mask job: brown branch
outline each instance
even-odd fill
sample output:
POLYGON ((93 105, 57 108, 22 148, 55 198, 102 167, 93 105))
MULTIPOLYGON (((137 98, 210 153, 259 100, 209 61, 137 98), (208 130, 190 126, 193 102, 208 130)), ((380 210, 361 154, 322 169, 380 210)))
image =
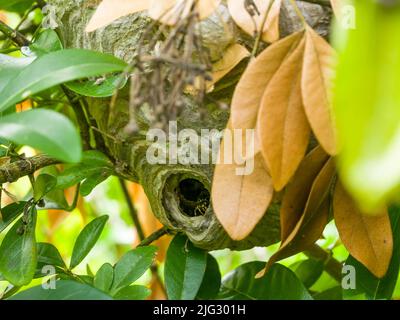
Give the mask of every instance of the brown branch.
POLYGON ((8 26, 8 25, 1 21, 0 22, 0 31, 5 34, 5 36, 11 40, 17 45, 20 47, 27 46, 31 43, 30 42, 24 35, 8 26))
POLYGON ((151 244, 163 236, 169 233, 169 231, 166 227, 162 227, 162 228, 156 231, 142 241, 138 246, 139 247, 147 246, 151 244))
POLYGON ((326 272, 330 275, 336 280, 340 283, 342 278, 342 272, 343 264, 338 261, 334 258, 333 258, 331 254, 320 247, 316 244, 314 244, 314 245, 304 252, 308 257, 324 261, 325 267, 326 272))
POLYGON ((42 168, 56 164, 60 163, 60 161, 45 155, 40 155, 30 158, 17 160, 17 161, 0 166, 0 184, 9 182, 9 183, 17 181, 20 178, 32 174, 36 171, 42 168))

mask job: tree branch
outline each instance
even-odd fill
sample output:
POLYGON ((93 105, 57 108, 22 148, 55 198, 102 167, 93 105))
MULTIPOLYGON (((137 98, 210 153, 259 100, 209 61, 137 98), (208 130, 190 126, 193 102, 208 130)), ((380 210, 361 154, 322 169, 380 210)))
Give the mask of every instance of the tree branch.
POLYGON ((330 275, 336 280, 340 283, 342 278, 342 272, 343 264, 338 261, 334 258, 333 258, 331 254, 320 247, 316 244, 314 244, 310 249, 304 252, 308 257, 324 261, 325 267, 326 272, 330 275))
POLYGON ((24 35, 8 26, 8 25, 1 21, 0 22, 0 31, 2 32, 11 40, 17 45, 21 47, 26 46, 27 46, 31 43, 30 42, 24 35))
POLYGON ((151 244, 163 236, 169 233, 169 232, 168 228, 164 227, 161 228, 153 233, 148 237, 143 240, 138 246, 138 247, 147 246, 151 244))
POLYGON ((9 183, 17 181, 20 178, 32 174, 36 171, 42 168, 52 165, 60 163, 60 161, 45 155, 39 155, 34 157, 25 159, 17 160, 17 161, 0 166, 0 184, 9 182, 9 183))

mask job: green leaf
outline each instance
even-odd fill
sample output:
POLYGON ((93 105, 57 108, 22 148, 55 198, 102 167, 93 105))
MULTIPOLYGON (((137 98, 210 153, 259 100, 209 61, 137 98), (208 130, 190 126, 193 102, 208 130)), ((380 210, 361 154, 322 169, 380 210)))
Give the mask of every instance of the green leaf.
MULTIPOLYGON (((18 8, 22 6, 22 8, 27 9, 32 5, 34 1, 32 0, 0 0, 0 10, 10 11, 14 11, 14 8, 18 8)), ((18 10, 16 11, 20 12, 22 11, 18 10)))
POLYGON ((36 209, 32 207, 29 213, 29 218, 26 225, 23 222, 22 218, 9 230, 2 243, 0 249, 0 271, 7 280, 16 286, 28 285, 32 280, 35 273, 37 262, 37 248, 35 234, 35 230, 37 215, 36 209))
POLYGON ((117 300, 144 300, 151 294, 151 290, 144 286, 134 285, 135 286, 130 286, 123 288, 114 295, 114 299, 117 300))
POLYGON ((219 292, 221 284, 221 275, 218 263, 216 259, 210 254, 207 254, 207 263, 205 273, 199 290, 197 294, 196 299, 201 300, 211 300, 216 298, 219 292))
MULTIPOLYGON (((35 59, 34 57, 26 58, 17 58, 2 54, 0 54, 0 93, 3 89, 12 78, 17 76, 19 72, 33 62, 35 59)), ((1 116, 1 110, 0 113, 1 116)))
POLYGON ((323 261, 314 259, 310 259, 298 262, 289 268, 294 271, 296 275, 302 282, 306 288, 310 288, 321 276, 324 270, 324 265, 323 261))
POLYGON ((30 47, 31 50, 38 56, 42 56, 51 52, 62 50, 63 48, 62 44, 57 34, 54 30, 48 29, 46 29, 39 34, 35 41, 30 47))
POLYGON ((102 266, 97 272, 94 278, 94 286, 100 290, 108 293, 111 288, 113 282, 114 274, 114 270, 111 264, 107 263, 106 263, 102 265, 102 266))
POLYGON ((53 189, 57 184, 57 180, 54 176, 46 174, 41 174, 36 178, 33 189, 33 193, 34 199, 35 201, 39 201, 41 199, 53 189))
POLYGON ((26 202, 22 201, 21 201, 17 203, 13 203, 1 209, 0 224, 0 232, 1 232, 9 226, 23 211, 26 204, 26 202))
POLYGON ((102 182, 99 180, 106 179, 113 171, 113 164, 105 155, 100 152, 96 151, 88 151, 84 152, 81 163, 69 167, 57 177, 57 188, 61 189, 65 189, 69 187, 73 186, 85 179, 88 178, 89 180, 84 186, 83 194, 87 195, 95 185, 97 183, 102 182), (96 175, 99 178, 95 178, 96 175))
POLYGON ((81 158, 81 143, 79 135, 76 129, 70 120, 63 115, 55 111, 40 109, 35 109, 28 111, 9 115, 0 118, 0 136, 21 145, 27 145, 39 149, 43 152, 57 159, 67 162, 79 162, 81 158))
POLYGON ((196 296, 200 288, 205 273, 207 262, 207 255, 206 251, 197 248, 190 242, 186 236, 180 235, 176 235, 169 246, 167 253, 164 272, 166 289, 169 300, 193 300, 196 296))
POLYGON ((100 98, 103 97, 109 97, 113 95, 117 89, 122 89, 126 85, 127 81, 126 77, 121 80, 121 76, 119 75, 117 76, 112 76, 104 79, 103 81, 99 80, 80 81, 70 82, 66 83, 65 86, 72 91, 80 95, 84 96, 100 98))
POLYGON ((101 172, 93 175, 86 178, 81 185, 80 189, 80 193, 83 197, 87 196, 92 192, 94 188, 107 179, 111 175, 111 171, 109 170, 101 170, 101 172))
POLYGON ((73 269, 80 264, 94 246, 99 238, 104 228, 106 223, 108 220, 108 216, 103 216, 96 218, 89 223, 85 227, 78 236, 73 249, 70 266, 70 269, 73 269))
POLYGON ((337 70, 335 89, 334 108, 341 147, 341 152, 338 158, 339 172, 344 183, 347 188, 363 209, 373 211, 384 204, 386 200, 397 197, 400 181, 400 89, 400 6, 394 4, 389 8, 384 5, 384 1, 359 1, 353 1, 356 12, 356 28, 342 28, 338 23, 334 35, 334 41, 339 52, 339 64, 337 70))
POLYGON ((10 300, 113 300, 110 296, 95 288, 88 285, 73 281, 67 280, 61 280, 56 282, 56 290, 49 290, 43 289, 42 285, 37 286, 26 290, 12 297, 10 300))
POLYGON ((66 268, 65 262, 63 260, 57 248, 53 245, 49 243, 37 243, 38 264, 38 268, 42 268, 43 266, 50 265, 57 267, 66 268))
POLYGON ((368 298, 376 300, 383 299, 391 299, 395 288, 399 273, 400 261, 400 207, 393 206, 389 210, 390 217, 393 234, 393 255, 386 275, 380 279, 374 276, 370 271, 350 255, 345 264, 355 267, 356 277, 356 289, 343 289, 343 295, 345 299, 349 299, 362 293, 365 293, 368 298))
POLYGON ((314 294, 313 297, 316 300, 343 300, 342 292, 342 288, 341 286, 338 286, 331 288, 319 293, 314 294))
POLYGON ((153 246, 149 246, 147 247, 140 247, 130 251, 125 254, 118 262, 114 267, 114 279, 113 284, 111 290, 112 295, 116 294, 119 290, 130 285, 144 274, 147 269, 149 269, 154 259, 157 248, 153 246))
POLYGON ((229 300, 312 300, 312 298, 302 283, 291 270, 279 264, 274 264, 266 274, 261 278, 256 278, 256 276, 265 266, 265 262, 256 261, 248 263, 242 265, 227 275, 223 280, 222 287, 219 298, 229 300))
POLYGON ((125 62, 113 56, 97 52, 80 49, 68 49, 50 53, 39 58, 25 68, 3 88, 0 94, 0 112, 27 98, 44 90, 66 82, 81 78, 95 76, 115 72, 123 71, 127 65, 125 62))

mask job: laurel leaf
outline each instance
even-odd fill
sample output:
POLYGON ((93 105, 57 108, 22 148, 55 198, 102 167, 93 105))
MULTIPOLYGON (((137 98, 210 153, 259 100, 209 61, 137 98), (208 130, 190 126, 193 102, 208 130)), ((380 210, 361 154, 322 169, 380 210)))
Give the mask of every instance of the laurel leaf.
POLYGON ((243 170, 244 165, 238 165, 234 162, 229 161, 228 158, 234 156, 234 151, 226 148, 225 141, 232 138, 231 129, 227 129, 225 133, 223 141, 221 144, 219 162, 215 168, 212 189, 212 201, 214 210, 218 219, 231 238, 235 240, 241 240, 248 236, 264 215, 273 197, 273 187, 271 178, 268 172, 265 168, 263 157, 260 153, 247 161, 254 161, 254 169, 250 175, 239 175, 238 169, 243 170))
POLYGON ((393 242, 392 231, 389 216, 386 208, 382 210, 374 215, 363 214, 357 207, 354 201, 345 190, 342 184, 338 183, 335 190, 334 199, 334 212, 335 222, 339 232, 340 237, 343 243, 352 256, 359 261, 373 273, 376 277, 381 278, 385 275, 388 269, 392 255, 393 249, 393 242))
POLYGON ((306 43, 302 76, 302 91, 304 107, 313 132, 323 148, 331 155, 337 154, 336 139, 336 135, 332 115, 332 103, 331 98, 332 82, 334 70, 333 66, 335 54, 331 46, 310 27, 306 27, 306 43))
POLYGON ((228 0, 228 8, 231 15, 236 24, 247 33, 252 36, 261 30, 262 25, 263 27, 262 34, 262 40, 271 43, 279 39, 279 17, 281 6, 281 0, 254 0, 255 5, 257 6, 258 12, 252 17, 246 9, 245 6, 245 1, 232 0, 228 0), (266 20, 264 26, 263 22, 268 9, 272 1, 274 1, 269 12, 266 20))
POLYGON ((297 47, 288 58, 284 61, 279 69, 266 88, 261 105, 258 117, 258 127, 259 138, 263 155, 268 165, 274 184, 275 189, 278 191, 282 190, 296 171, 306 152, 310 134, 310 128, 304 110, 301 93, 301 74, 302 60, 304 52, 304 40, 302 40, 297 47))
POLYGON ((86 32, 91 32, 106 26, 116 20, 124 16, 146 10, 149 8, 149 0, 103 0, 98 7, 96 11, 89 22, 86 28, 86 32))

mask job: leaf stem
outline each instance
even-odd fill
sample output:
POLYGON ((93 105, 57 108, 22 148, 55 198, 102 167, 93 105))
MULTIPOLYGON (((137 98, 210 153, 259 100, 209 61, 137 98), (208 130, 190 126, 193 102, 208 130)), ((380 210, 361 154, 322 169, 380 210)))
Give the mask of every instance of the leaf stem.
POLYGON ((274 4, 275 0, 271 0, 273 1, 270 1, 269 5, 266 11, 259 29, 257 32, 255 43, 252 52, 251 57, 254 58, 258 55, 257 54, 262 37, 264 28, 269 14, 273 4, 274 4))
POLYGON ((305 28, 307 25, 307 23, 304 17, 304 16, 298 6, 296 0, 290 0, 291 3, 295 11, 297 16, 298 16, 302 23, 305 28))

